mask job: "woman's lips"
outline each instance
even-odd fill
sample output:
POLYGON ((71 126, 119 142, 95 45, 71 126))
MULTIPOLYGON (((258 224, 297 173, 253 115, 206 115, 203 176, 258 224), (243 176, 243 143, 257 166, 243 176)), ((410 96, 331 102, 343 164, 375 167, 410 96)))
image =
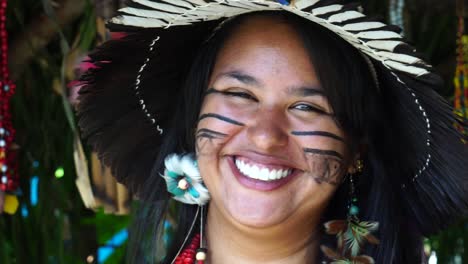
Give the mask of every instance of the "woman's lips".
POLYGON ((265 163, 252 160, 242 156, 229 156, 227 159, 230 167, 234 175, 240 184, 247 188, 262 191, 271 191, 279 188, 286 184, 302 171, 271 162, 265 163), (246 166, 238 168, 240 161, 246 166), (246 173, 244 174, 241 169, 246 173))

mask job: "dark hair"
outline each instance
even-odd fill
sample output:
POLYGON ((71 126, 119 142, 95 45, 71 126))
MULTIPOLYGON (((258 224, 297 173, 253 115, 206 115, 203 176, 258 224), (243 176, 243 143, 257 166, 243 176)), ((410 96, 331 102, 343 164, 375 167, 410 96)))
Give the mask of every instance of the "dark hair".
MULTIPOLYGON (((182 90, 173 118, 148 181, 140 195, 141 200, 131 233, 128 258, 130 263, 153 263, 159 261, 163 263, 170 263, 177 253, 187 234, 196 212, 196 206, 181 204, 176 207, 169 204, 170 196, 166 190, 166 186, 160 174, 164 168, 164 158, 170 153, 189 153, 195 151, 194 129, 196 125, 203 98, 217 55, 223 44, 236 27, 252 15, 273 16, 293 26, 301 37, 304 45, 309 54, 319 80, 336 115, 336 121, 345 132, 349 148, 349 158, 360 152, 365 165, 364 170, 357 180, 356 186, 360 219, 379 222, 379 229, 375 235, 381 239, 380 245, 365 247, 365 254, 372 256, 377 263, 420 263, 422 259, 422 235, 418 228, 413 227, 412 220, 407 217, 399 199, 400 184, 393 174, 399 173, 397 164, 393 157, 401 154, 397 146, 401 138, 397 131, 389 131, 385 120, 392 120, 391 106, 386 105, 385 92, 377 88, 369 67, 362 54, 334 33, 316 24, 286 12, 263 12, 243 15, 225 21, 200 47, 187 72, 185 84, 182 90), (176 212, 176 230, 165 251, 162 242, 164 223, 169 211, 176 212)), ((323 217, 323 222, 333 219, 346 219, 349 182, 345 181, 337 190, 323 217)), ((335 238, 324 234, 322 244, 334 244, 335 238)))

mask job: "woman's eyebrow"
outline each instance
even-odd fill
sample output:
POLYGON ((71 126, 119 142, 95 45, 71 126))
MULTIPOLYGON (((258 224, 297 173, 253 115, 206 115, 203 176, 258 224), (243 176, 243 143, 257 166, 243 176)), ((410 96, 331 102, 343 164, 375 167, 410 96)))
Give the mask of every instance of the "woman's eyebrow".
POLYGON ((261 81, 260 81, 256 78, 250 75, 238 70, 233 70, 235 71, 230 71, 219 74, 216 78, 216 79, 225 78, 231 78, 236 80, 247 85, 259 87, 263 87, 263 85, 261 81))
MULTIPOLYGON (((215 79, 228 78, 234 79, 242 83, 247 85, 261 88, 264 86, 262 82, 253 76, 239 70, 234 70, 219 74, 215 79)), ((324 91, 318 86, 310 86, 304 85, 306 86, 290 87, 287 89, 289 94, 300 97, 315 96, 320 96, 325 97, 324 91)))
POLYGON ((315 87, 301 86, 299 87, 291 87, 288 89, 288 93, 292 95, 302 97, 315 96, 319 96, 326 97, 326 96, 324 92, 320 87, 315 87))

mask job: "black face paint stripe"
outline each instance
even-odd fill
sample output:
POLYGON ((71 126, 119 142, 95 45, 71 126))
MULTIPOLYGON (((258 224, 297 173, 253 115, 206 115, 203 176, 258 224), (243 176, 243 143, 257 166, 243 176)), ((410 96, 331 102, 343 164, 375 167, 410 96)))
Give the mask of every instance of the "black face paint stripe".
POLYGON ((303 149, 305 153, 315 154, 324 155, 333 156, 342 160, 344 159, 342 155, 339 153, 335 151, 329 150, 314 149, 310 148, 305 148, 303 149))
POLYGON ((329 132, 323 131, 291 131, 292 135, 299 136, 320 136, 332 138, 336 140, 344 142, 344 139, 341 137, 335 134, 329 132))
POLYGON ((222 138, 227 136, 227 134, 226 134, 212 130, 204 128, 197 130, 197 138, 203 137, 212 139, 217 138, 222 138))
POLYGON ((244 126, 246 125, 242 123, 224 116, 217 114, 212 113, 209 113, 201 115, 198 121, 200 122, 202 120, 206 118, 215 118, 228 123, 239 126, 244 126))

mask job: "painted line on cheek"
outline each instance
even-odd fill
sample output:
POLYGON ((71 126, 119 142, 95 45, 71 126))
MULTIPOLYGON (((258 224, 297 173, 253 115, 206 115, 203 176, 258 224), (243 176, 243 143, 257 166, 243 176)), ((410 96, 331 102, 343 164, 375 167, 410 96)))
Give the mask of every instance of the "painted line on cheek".
POLYGON ((245 126, 245 124, 232 119, 218 114, 212 113, 209 113, 201 115, 198 121, 200 122, 202 120, 208 118, 214 118, 231 124, 239 126, 245 126))
POLYGON ((344 142, 344 139, 341 137, 335 134, 329 132, 323 131, 292 131, 291 134, 297 136, 319 136, 328 137, 339 141, 344 142))
POLYGON ((331 150, 311 149, 313 148, 305 148, 303 149, 306 154, 315 154, 324 155, 333 156, 342 160, 344 159, 342 155, 339 153, 335 151, 331 150))

